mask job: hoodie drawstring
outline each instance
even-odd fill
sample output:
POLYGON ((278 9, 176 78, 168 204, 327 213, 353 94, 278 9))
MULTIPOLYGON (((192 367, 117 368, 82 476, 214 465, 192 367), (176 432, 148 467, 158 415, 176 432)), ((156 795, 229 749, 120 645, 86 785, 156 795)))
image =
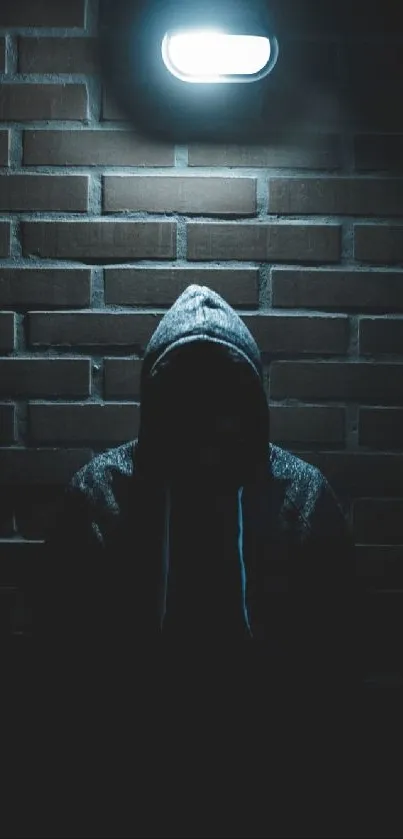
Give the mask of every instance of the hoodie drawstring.
MULTIPOLYGON (((160 626, 162 630, 166 612, 168 582, 170 563, 170 528, 171 506, 171 493, 170 486, 166 485, 165 502, 164 532, 163 549, 163 575, 162 592, 161 615, 160 626)), ((251 629, 246 599, 246 591, 247 581, 243 550, 243 485, 237 490, 238 522, 238 556, 240 564, 242 592, 242 605, 245 622, 248 630, 249 636, 253 637, 251 629)))

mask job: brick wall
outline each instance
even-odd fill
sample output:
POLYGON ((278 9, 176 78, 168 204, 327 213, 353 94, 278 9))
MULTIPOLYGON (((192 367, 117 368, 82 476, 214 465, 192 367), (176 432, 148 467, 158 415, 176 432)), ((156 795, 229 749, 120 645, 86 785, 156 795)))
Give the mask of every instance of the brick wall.
POLYGON ((97 61, 98 3, 94 0, 3 0, 0 7, 0 376, 1 585, 12 597, 19 590, 19 575, 33 574, 49 505, 72 474, 96 452, 137 435, 139 411, 139 375, 144 347, 164 312, 190 282, 203 283, 218 291, 240 314, 256 338, 263 354, 273 440, 321 467, 343 500, 355 532, 357 580, 367 589, 396 590, 402 589, 403 428, 403 33, 386 13, 388 2, 372 3, 351 32, 328 31, 319 15, 308 26, 294 2, 283 3, 284 31, 279 45, 289 59, 282 66, 290 89, 298 89, 303 105, 286 137, 280 121, 290 117, 284 100, 279 114, 267 111, 273 125, 264 144, 250 146, 192 143, 185 145, 146 139, 133 129, 105 91, 97 61))

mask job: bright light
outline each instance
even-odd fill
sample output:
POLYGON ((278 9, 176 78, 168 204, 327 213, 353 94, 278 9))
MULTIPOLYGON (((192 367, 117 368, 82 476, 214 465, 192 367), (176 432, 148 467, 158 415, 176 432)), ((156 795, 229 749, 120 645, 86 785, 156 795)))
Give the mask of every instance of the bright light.
POLYGON ((166 32, 162 42, 162 54, 164 62, 170 72, 182 80, 190 82, 214 82, 223 81, 232 76, 252 76, 260 73, 269 61, 271 51, 269 38, 261 36, 239 35, 230 34, 217 30, 184 30, 175 32, 166 32))

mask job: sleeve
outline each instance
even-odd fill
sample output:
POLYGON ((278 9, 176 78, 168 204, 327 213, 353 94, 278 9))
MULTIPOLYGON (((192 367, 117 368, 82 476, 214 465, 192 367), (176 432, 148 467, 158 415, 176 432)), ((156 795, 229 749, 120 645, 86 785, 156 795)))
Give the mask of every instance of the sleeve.
POLYGON ((93 519, 91 507, 84 493, 69 483, 63 494, 47 529, 44 546, 44 559, 37 601, 36 619, 34 621, 34 633, 47 646, 60 644, 64 641, 78 642, 91 635, 91 627, 95 621, 94 607, 96 599, 96 582, 99 577, 95 572, 100 566, 103 550, 102 537, 93 519))
POLYGON ((349 522, 335 493, 324 476, 309 518, 307 537, 302 548, 302 557, 298 556, 294 592, 298 629, 294 646, 299 670, 306 668, 313 680, 329 680, 342 688, 355 686, 359 677, 359 663, 357 659, 356 614, 357 601, 354 538, 349 522))

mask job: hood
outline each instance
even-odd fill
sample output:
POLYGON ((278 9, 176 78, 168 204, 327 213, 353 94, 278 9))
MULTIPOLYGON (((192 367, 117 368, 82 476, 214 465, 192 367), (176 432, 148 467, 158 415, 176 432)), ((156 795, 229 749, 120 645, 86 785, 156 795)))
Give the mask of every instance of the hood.
MULTIPOLYGON (((218 293, 205 286, 191 284, 178 298, 161 320, 146 348, 141 371, 140 388, 141 409, 137 451, 138 466, 153 475, 160 473, 163 481, 164 454, 159 444, 168 399, 171 410, 173 393, 179 393, 172 386, 173 381, 180 378, 181 360, 189 358, 187 376, 193 365, 199 372, 205 360, 206 368, 211 361, 211 369, 222 370, 222 379, 224 385, 229 369, 234 370, 239 403, 247 406, 251 430, 251 456, 253 460, 266 459, 269 443, 269 412, 265 393, 261 357, 257 343, 239 315, 218 293), (171 389, 168 394, 163 392, 163 384, 169 374, 171 389)), ((187 387, 182 378, 180 386, 186 394, 187 387)))
POLYGON ((158 366, 170 351, 195 341, 208 341, 236 351, 250 367, 263 385, 263 373, 259 349, 252 335, 240 317, 228 303, 216 292, 205 286, 192 284, 183 292, 162 319, 146 347, 142 370, 141 383, 143 387, 146 379, 155 375, 158 366))
MULTIPOLYGON (((146 348, 141 371, 140 390, 141 407, 139 432, 136 447, 136 469, 139 475, 151 480, 148 485, 153 489, 161 488, 164 501, 162 555, 164 583, 161 598, 161 627, 163 626, 169 597, 169 581, 171 570, 170 543, 170 523, 175 494, 167 477, 165 454, 170 448, 170 439, 163 434, 168 415, 187 411, 192 405, 192 374, 197 364, 196 386, 204 364, 208 367, 206 382, 211 374, 218 383, 216 392, 219 399, 222 391, 225 405, 226 384, 230 379, 235 385, 237 405, 242 406, 248 422, 246 467, 237 481, 230 485, 229 494, 233 500, 231 509, 236 511, 228 527, 234 530, 234 541, 237 545, 239 581, 247 637, 251 636, 246 603, 247 573, 243 552, 243 500, 244 484, 254 473, 255 467, 267 462, 269 443, 269 413, 264 387, 262 364, 259 349, 254 338, 238 314, 219 294, 205 286, 191 284, 178 298, 159 323, 146 348), (180 383, 175 390, 175 379, 180 383), (253 466, 249 475, 249 463, 253 466)), ((200 527, 204 528, 203 515, 211 516, 211 509, 206 502, 206 514, 203 513, 203 501, 195 494, 195 508, 200 509, 200 527)), ((215 494, 214 480, 203 491, 206 497, 215 494)), ((202 432, 196 423, 195 437, 202 432)))

